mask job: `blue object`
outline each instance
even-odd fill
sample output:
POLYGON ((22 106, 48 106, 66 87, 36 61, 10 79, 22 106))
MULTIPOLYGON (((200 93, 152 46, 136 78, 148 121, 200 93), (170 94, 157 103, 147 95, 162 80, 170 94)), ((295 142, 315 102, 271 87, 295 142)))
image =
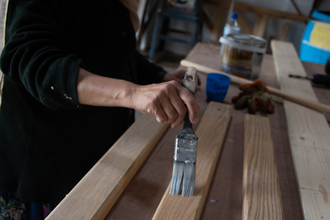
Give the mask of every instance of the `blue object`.
POLYGON ((236 12, 232 12, 231 19, 235 19, 236 21, 237 17, 237 13, 236 12))
POLYGON ((207 95, 207 99, 210 101, 223 102, 224 99, 227 93, 227 91, 231 81, 231 78, 228 76, 220 74, 214 73, 209 73, 207 76, 206 91, 207 95))
POLYGON ((316 19, 318 20, 325 21, 330 23, 330 13, 328 12, 326 12, 315 10, 313 11, 311 16, 316 19))
MULTIPOLYGON (((305 29, 301 43, 300 53, 300 57, 301 61, 317 63, 323 64, 327 64, 326 63, 330 56, 330 51, 328 48, 324 48, 316 45, 311 42, 311 36, 313 32, 315 24, 320 23, 330 26, 330 17, 329 13, 323 13, 320 11, 314 10, 312 14, 312 17, 321 21, 311 20, 309 21, 305 29)), ((330 36, 328 38, 330 41, 330 36)))

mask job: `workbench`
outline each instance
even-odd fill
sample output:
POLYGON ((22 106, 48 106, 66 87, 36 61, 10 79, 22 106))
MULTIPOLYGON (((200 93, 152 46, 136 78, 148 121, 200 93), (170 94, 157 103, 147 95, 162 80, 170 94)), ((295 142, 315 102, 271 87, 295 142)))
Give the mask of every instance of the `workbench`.
MULTIPOLYGON (((175 137, 182 129, 180 125, 177 129, 168 129, 144 163, 128 185, 111 210, 105 219, 111 220, 125 219, 144 220, 152 218, 172 177, 174 145, 175 145, 175 137)), ((201 219, 223 219, 242 220, 242 193, 243 159, 243 147, 244 143, 243 134, 244 127, 243 126, 244 116, 247 112, 247 109, 243 110, 234 110, 232 114, 232 118, 222 151, 215 172, 207 198, 202 212, 201 219)), ((283 207, 284 219, 288 220, 299 219, 303 219, 299 198, 296 179, 293 166, 287 131, 286 118, 281 98, 274 97, 275 103, 275 110, 274 114, 268 115, 271 125, 271 133, 273 141, 282 201, 283 207)), ((213 45, 197 43, 185 59, 190 61, 219 70, 221 65, 219 52, 221 47, 213 45)), ((279 88, 276 76, 274 63, 272 55, 265 54, 261 70, 260 79, 267 85, 277 88, 279 88)), ((201 118, 208 104, 205 91, 206 81, 206 74, 199 73, 202 84, 198 89, 196 97, 202 108, 200 114, 201 118)), ((320 102, 325 104, 330 105, 330 90, 325 88, 313 86, 314 90, 320 102)), ((308 75, 319 73, 325 73, 324 65, 309 63, 302 63, 308 75)), ((240 92, 237 85, 231 84, 225 99, 224 103, 231 104, 231 98, 240 92)), ((329 123, 330 115, 326 115, 329 123)))

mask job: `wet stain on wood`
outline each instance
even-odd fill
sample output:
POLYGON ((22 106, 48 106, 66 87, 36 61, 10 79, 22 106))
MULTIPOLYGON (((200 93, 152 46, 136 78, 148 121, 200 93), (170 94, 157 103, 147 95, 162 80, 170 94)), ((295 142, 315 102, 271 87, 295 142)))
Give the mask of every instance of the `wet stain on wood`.
POLYGON ((323 198, 326 204, 327 203, 328 205, 328 195, 323 185, 319 185, 319 190, 320 192, 323 196, 323 198))

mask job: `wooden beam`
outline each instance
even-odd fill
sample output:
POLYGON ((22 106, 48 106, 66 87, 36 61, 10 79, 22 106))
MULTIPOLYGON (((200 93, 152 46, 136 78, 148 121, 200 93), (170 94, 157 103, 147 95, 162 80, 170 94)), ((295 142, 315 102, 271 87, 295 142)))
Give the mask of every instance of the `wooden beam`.
MULTIPOLYGON (((303 210, 304 219, 330 219, 330 202, 329 204, 330 191, 330 128, 324 115, 320 113, 288 101, 284 100, 284 104, 287 121, 288 131, 291 150, 300 196, 302 210, 303 210)), ((274 57, 275 66, 280 86, 282 91, 292 93, 316 101, 318 101, 309 81, 290 78, 287 76, 290 74, 298 74, 306 77, 306 73, 301 63, 292 43, 277 41, 272 41, 271 45, 274 57)))
POLYGON ((285 41, 287 34, 290 28, 291 24, 287 22, 285 22, 280 36, 279 39, 281 41, 285 41))
MULTIPOLYGON (((267 15, 271 17, 276 17, 280 18, 293 20, 302 22, 309 21, 311 18, 308 16, 301 15, 290 13, 278 11, 276 10, 259 7, 245 4, 241 3, 235 3, 234 10, 237 11, 244 11, 251 12, 257 14, 263 14, 267 15)), ((220 5, 225 8, 229 8, 231 2, 227 1, 218 1, 208 0, 204 0, 204 3, 215 4, 220 5)))
POLYGON ((197 156, 196 163, 196 178, 194 195, 190 197, 184 197, 180 195, 175 196, 169 194, 170 183, 153 217, 154 220, 165 219, 173 220, 198 219, 200 217, 203 207, 211 182, 215 169, 223 144, 231 118, 232 110, 232 106, 214 102, 210 102, 195 133, 198 138, 197 156))
POLYGON ((208 29, 211 31, 213 30, 214 26, 210 18, 209 17, 205 8, 203 8, 202 11, 203 19, 208 29))
POLYGON ((219 37, 220 27, 223 15, 223 6, 219 4, 217 8, 217 10, 216 17, 214 22, 213 29, 211 31, 211 43, 213 44, 217 44, 219 41, 219 37))
POLYGON ((244 18, 242 17, 243 15, 243 13, 239 13, 238 16, 238 17, 237 21, 239 25, 243 31, 243 33, 248 34, 252 34, 252 31, 249 26, 246 22, 244 18))
POLYGON ((46 219, 50 220, 65 219, 104 219, 107 214, 130 181, 158 141, 162 136, 169 126, 169 124, 161 124, 156 121, 154 115, 150 114, 141 115, 137 120, 93 167, 80 181, 71 191, 51 213, 46 219))
MULTIPOLYGON (((281 97, 285 99, 299 104, 315 110, 320 112, 329 113, 330 113, 330 106, 320 103, 317 101, 310 99, 307 97, 303 97, 299 95, 290 93, 291 92, 285 92, 273 87, 267 86, 268 90, 274 95, 281 97)), ((225 75, 230 77, 231 79, 231 83, 237 84, 240 85, 250 83, 253 81, 239 77, 222 72, 218 70, 213 69, 206 66, 202 65, 186 60, 181 60, 180 65, 186 67, 191 66, 195 67, 198 71, 206 74, 211 73, 216 73, 225 75)))
POLYGON ((254 35, 262 38, 264 34, 266 27, 268 19, 268 15, 262 14, 258 14, 256 21, 254 25, 253 32, 252 34, 254 35))
POLYGON ((146 28, 145 25, 145 20, 147 9, 148 4, 149 0, 142 0, 138 1, 138 8, 137 12, 139 19, 140 17, 139 24, 140 22, 140 27, 136 34, 137 42, 137 50, 141 49, 140 48, 140 45, 142 37, 146 28))
POLYGON ((242 212, 243 220, 265 219, 272 220, 279 220, 283 219, 283 210, 278 179, 277 169, 274 154, 274 150, 269 119, 270 118, 246 114, 244 121, 244 151, 243 174, 243 208, 242 212))

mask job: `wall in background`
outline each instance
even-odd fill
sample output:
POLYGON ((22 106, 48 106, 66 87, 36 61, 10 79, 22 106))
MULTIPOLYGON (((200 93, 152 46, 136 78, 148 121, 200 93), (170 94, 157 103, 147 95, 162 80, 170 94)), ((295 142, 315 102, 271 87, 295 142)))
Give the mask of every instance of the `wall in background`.
MULTIPOLYGON (((286 19, 282 19, 273 17, 269 17, 265 33, 264 38, 268 40, 272 38, 278 38, 282 30, 284 23, 287 22, 291 24, 290 29, 287 35, 286 41, 292 42, 299 53, 302 36, 306 25, 302 22, 298 22, 286 19)), ((236 2, 267 8, 284 12, 293 13, 297 14, 297 12, 290 0, 278 0, 274 1, 264 0, 237 0, 236 2)), ((190 51, 191 47, 180 43, 170 42, 165 42, 165 50, 182 55, 186 55, 190 51)), ((310 15, 315 0, 295 0, 295 1, 303 15, 310 15)), ((149 50, 155 18, 153 18, 149 28, 148 29, 142 40, 140 49, 144 50, 149 50)), ((171 20, 171 28, 189 31, 190 27, 189 22, 185 22, 178 20, 171 20)), ((239 15, 243 16, 248 25, 252 29, 257 16, 253 13, 245 12, 239 15)), ((209 29, 204 25, 203 28, 203 33, 202 42, 206 43, 210 43, 211 33, 209 29)), ((216 7, 213 5, 204 5, 208 14, 214 21, 216 14, 216 7)), ((221 35, 227 16, 228 11, 226 10, 223 16, 222 22, 220 26, 221 33, 218 33, 221 35)), ((159 1, 152 1, 151 6, 154 4, 159 4, 159 1)), ((321 6, 326 0, 318 0, 321 6)), ((170 36, 179 36, 180 35, 172 33, 170 36)), ((189 36, 180 36, 187 38, 189 36)), ((149 7, 149 9, 153 7, 149 7)))

